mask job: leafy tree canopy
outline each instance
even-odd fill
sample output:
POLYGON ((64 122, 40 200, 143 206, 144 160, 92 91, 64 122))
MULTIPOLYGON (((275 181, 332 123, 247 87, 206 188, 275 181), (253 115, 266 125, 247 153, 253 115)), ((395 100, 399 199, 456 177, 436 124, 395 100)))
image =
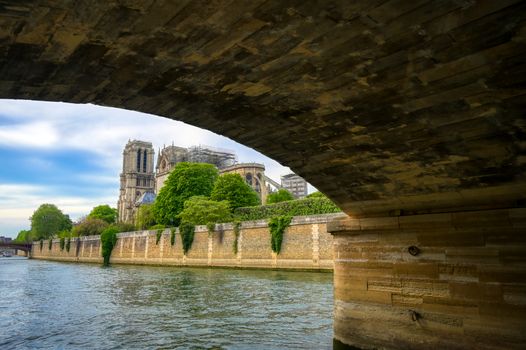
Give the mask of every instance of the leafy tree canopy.
POLYGON ((95 207, 94 207, 88 216, 90 218, 95 218, 103 220, 108 223, 111 224, 115 222, 116 222, 117 216, 117 209, 113 208, 112 208, 108 205, 100 205, 95 207))
POLYGON ((153 210, 153 204, 142 204, 139 208, 137 212, 136 219, 136 225, 138 229, 145 229, 155 225, 156 224, 155 217, 153 210))
POLYGON ((153 211, 157 223, 167 225, 177 226, 180 221, 178 216, 183 209, 184 203, 186 200, 194 196, 204 196, 209 197, 212 191, 215 182, 218 176, 218 172, 216 167, 210 164, 181 162, 177 164, 160 190, 154 203, 153 211))
POLYGON ((267 196, 267 199, 266 204, 270 204, 282 202, 291 200, 295 200, 293 196, 290 192, 285 189, 280 189, 276 192, 272 193, 267 196))
POLYGON ((72 223, 68 215, 63 214, 54 204, 42 204, 33 214, 31 218, 31 237, 36 240, 49 238, 61 231, 66 230, 70 230, 72 226, 72 223))
POLYGON ((98 218, 87 217, 82 221, 73 227, 72 232, 73 236, 82 236, 99 235, 110 225, 105 221, 98 218))
POLYGON ((32 241, 31 232, 30 230, 20 230, 15 240, 17 242, 21 242, 25 243, 30 242, 32 241))
POLYGON ((214 224, 216 223, 229 222, 232 218, 228 201, 216 201, 210 200, 203 196, 195 196, 184 202, 184 210, 179 215, 182 222, 194 225, 214 224))
POLYGON ((318 191, 312 193, 307 195, 306 198, 327 198, 322 192, 318 191))
POLYGON ((239 207, 246 207, 260 205, 261 203, 258 195, 243 179, 239 174, 224 174, 219 177, 215 184, 211 194, 211 199, 215 201, 220 201, 225 200, 229 202, 231 209, 235 209, 239 207))

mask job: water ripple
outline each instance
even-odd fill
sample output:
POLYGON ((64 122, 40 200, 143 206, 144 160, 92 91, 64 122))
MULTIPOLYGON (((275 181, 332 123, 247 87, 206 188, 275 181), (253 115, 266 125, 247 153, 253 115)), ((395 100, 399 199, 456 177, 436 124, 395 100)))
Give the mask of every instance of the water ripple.
POLYGON ((0 349, 226 349, 330 349, 332 341, 332 275, 319 273, 221 269, 118 266, 107 268, 86 264, 72 264, 10 258, 0 260, 0 349))

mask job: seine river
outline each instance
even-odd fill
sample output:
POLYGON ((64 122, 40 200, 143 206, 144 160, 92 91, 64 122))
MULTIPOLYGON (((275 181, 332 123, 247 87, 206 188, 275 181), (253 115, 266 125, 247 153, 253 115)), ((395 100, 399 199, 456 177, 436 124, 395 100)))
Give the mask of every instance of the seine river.
POLYGON ((0 349, 274 349, 332 349, 332 313, 333 299, 332 274, 257 270, 123 266, 104 268, 97 265, 48 262, 14 258, 0 258, 0 349))

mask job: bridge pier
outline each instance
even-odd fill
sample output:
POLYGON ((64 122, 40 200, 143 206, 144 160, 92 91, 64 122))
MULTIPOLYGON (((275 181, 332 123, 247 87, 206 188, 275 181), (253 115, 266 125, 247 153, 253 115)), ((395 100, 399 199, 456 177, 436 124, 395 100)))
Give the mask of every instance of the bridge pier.
POLYGON ((334 237, 334 258, 335 262, 334 283, 335 302, 334 309, 334 335, 336 340, 345 344, 363 349, 472 349, 503 349, 522 348, 526 342, 526 269, 526 237, 524 233, 526 226, 526 208, 449 212, 437 214, 339 219, 328 226, 334 237))

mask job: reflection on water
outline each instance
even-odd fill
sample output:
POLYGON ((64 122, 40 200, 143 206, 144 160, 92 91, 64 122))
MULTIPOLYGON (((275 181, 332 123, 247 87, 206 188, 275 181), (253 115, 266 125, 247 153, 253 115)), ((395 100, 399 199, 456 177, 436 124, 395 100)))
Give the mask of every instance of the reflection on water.
POLYGON ((279 271, 129 266, 100 267, 96 265, 60 263, 4 257, 0 262, 0 349, 166 349, 179 348, 204 349, 330 349, 332 345, 332 275, 324 273, 289 272, 279 271))

